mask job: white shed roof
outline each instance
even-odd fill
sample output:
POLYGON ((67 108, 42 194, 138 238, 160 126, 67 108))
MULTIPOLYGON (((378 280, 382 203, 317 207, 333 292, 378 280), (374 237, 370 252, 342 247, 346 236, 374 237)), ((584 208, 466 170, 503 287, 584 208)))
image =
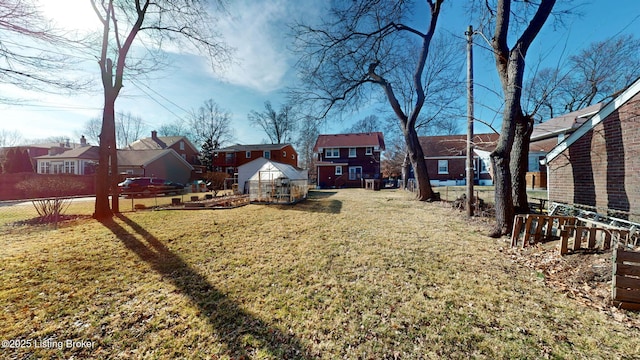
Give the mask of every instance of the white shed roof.
POLYGON ((281 178, 286 178, 292 180, 305 180, 308 178, 308 174, 307 170, 301 170, 291 165, 277 162, 261 157, 238 167, 238 183, 242 188, 247 180, 271 180, 281 178))

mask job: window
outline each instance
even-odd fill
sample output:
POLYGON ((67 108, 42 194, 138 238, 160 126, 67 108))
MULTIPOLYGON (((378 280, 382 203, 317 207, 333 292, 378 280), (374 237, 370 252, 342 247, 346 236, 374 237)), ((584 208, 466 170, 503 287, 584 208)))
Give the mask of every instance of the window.
POLYGON ((487 161, 489 160, 481 159, 480 160, 480 172, 482 173, 486 173, 490 172, 488 170, 487 161))
POLYGON ((52 163, 52 173, 55 174, 59 174, 64 172, 64 163, 62 162, 56 162, 52 163))
POLYGON ((448 174, 448 160, 438 160, 438 174, 448 174))
POLYGON ((185 150, 185 145, 184 141, 181 141, 179 145, 180 150, 185 150))
POLYGON ((251 151, 246 151, 245 154, 245 158, 250 159, 251 157, 251 151))
POLYGON ((40 173, 46 174, 50 173, 50 162, 41 162, 40 165, 40 173))
POLYGON ((373 153, 373 147, 366 147, 365 155, 372 155, 373 153))
POLYGON ((356 166, 354 167, 349 167, 349 180, 358 180, 362 178, 362 167, 360 166, 356 166))
POLYGON ((234 163, 235 155, 234 153, 225 153, 225 162, 226 164, 230 164, 234 163))
POLYGON ((335 175, 340 175, 344 174, 342 172, 342 166, 336 166, 335 169, 335 175))
POLYGON ((181 156, 186 162, 186 154, 181 154, 181 156))
POLYGON ((64 164, 64 172, 67 173, 71 174, 75 174, 75 161, 65 161, 64 164))
POLYGON ((270 159, 270 151, 266 150, 265 149, 263 157, 267 159, 270 159))
POLYGON ((340 156, 339 148, 327 148, 329 149, 325 149, 325 157, 328 158, 339 158, 340 156))
POLYGON ((283 158, 286 158, 286 154, 287 155, 285 150, 284 152, 283 150, 282 154, 283 158))
POLYGON ((352 158, 356 157, 356 148, 349 148, 349 157, 352 158))

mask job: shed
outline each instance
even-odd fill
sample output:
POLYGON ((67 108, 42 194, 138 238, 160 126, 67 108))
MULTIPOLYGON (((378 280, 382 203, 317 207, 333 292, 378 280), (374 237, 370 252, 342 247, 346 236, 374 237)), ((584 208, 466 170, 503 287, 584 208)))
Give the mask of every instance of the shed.
POLYGON ((308 191, 308 171, 286 164, 274 161, 264 158, 259 158, 238 167, 238 185, 244 188, 244 193, 249 193, 251 202, 278 203, 294 203, 306 199, 308 191))

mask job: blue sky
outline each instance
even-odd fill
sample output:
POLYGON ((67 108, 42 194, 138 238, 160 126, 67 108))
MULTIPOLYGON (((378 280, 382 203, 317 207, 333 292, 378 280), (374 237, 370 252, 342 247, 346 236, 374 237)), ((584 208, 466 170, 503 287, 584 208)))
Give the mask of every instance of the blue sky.
MULTIPOLYGON (((227 67, 222 75, 211 72, 206 61, 193 55, 183 54, 175 50, 168 54, 172 67, 151 74, 151 79, 125 82, 125 86, 116 104, 117 111, 128 112, 141 117, 149 131, 178 118, 186 118, 188 111, 197 108, 210 98, 232 114, 232 126, 235 130, 235 142, 246 144, 263 142, 267 136, 247 122, 247 114, 252 110, 262 111, 264 101, 270 100, 277 108, 284 100, 283 91, 296 76, 292 67, 296 60, 287 50, 284 24, 295 16, 317 16, 320 6, 316 0, 241 0, 233 2, 230 9, 232 17, 220 24, 220 29, 231 46, 237 49, 235 63, 227 67)), ((595 0, 588 2, 575 0, 582 15, 565 19, 565 25, 555 27, 548 23, 534 43, 527 57, 530 72, 539 59, 543 59, 545 66, 554 66, 559 62, 593 42, 622 33, 633 33, 640 37, 640 3, 636 0, 618 0, 614 2, 595 0)), ((96 92, 71 96, 27 92, 1 85, 2 94, 26 99, 22 105, 0 104, 0 129, 19 131, 24 138, 43 138, 51 136, 64 136, 74 139, 88 119, 101 116, 102 96, 97 85, 96 92)), ((474 41, 479 45, 474 48, 476 116, 498 127, 500 118, 493 109, 499 108, 501 101, 493 92, 501 92, 491 53, 483 46, 484 40, 477 36, 474 41)), ((69 0, 66 7, 57 2, 45 1, 44 12, 60 24, 85 29, 96 27, 97 20, 86 0, 69 0)), ((452 1, 443 7, 438 30, 459 35, 459 40, 464 43, 464 33, 468 25, 475 25, 467 14, 452 1)), ((326 133, 337 133, 368 114, 364 113, 344 115, 344 123, 328 122, 322 130, 326 133)), ((98 80, 99 72, 92 54, 78 54, 85 62, 83 67, 87 77, 98 80)), ((486 132, 489 128, 476 124, 476 132, 486 132)), ((461 117, 460 132, 465 130, 465 119, 461 117)))

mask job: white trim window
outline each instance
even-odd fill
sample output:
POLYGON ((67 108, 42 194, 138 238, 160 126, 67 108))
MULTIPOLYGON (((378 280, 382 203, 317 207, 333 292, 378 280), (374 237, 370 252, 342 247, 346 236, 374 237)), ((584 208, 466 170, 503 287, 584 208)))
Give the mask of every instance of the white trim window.
POLYGON ((185 145, 184 141, 181 141, 179 144, 179 149, 181 150, 185 150, 185 145))
POLYGON ((43 174, 47 174, 50 173, 51 163, 49 162, 43 161, 39 163, 40 165, 40 169, 39 173, 43 174))
POLYGON ((64 164, 65 168, 64 172, 70 174, 75 174, 75 166, 76 162, 74 161, 65 161, 64 164))
POLYGON ((489 173, 488 160, 489 162, 488 158, 487 160, 481 158, 479 159, 480 163, 480 169, 482 174, 487 173, 489 173))
POLYGON ((340 153, 339 148, 328 148, 326 149, 325 150, 325 158, 338 158, 340 157, 340 153))
POLYGON ((283 151, 282 154, 283 158, 286 158, 287 154, 286 151, 283 151))
POLYGON ((352 147, 353 148, 349 148, 349 158, 354 158, 358 155, 357 154, 356 148, 352 147))
POLYGON ((362 178, 362 167, 360 166, 351 166, 353 167, 349 167, 349 180, 358 180, 362 178))
POLYGON ((342 170, 342 166, 336 166, 335 169, 335 175, 340 176, 343 174, 342 170))
POLYGON ((447 174, 449 173, 448 168, 448 160, 438 160, 438 174, 447 174))
POLYGON ((366 155, 372 155, 373 153, 373 147, 366 147, 365 154, 366 155))

